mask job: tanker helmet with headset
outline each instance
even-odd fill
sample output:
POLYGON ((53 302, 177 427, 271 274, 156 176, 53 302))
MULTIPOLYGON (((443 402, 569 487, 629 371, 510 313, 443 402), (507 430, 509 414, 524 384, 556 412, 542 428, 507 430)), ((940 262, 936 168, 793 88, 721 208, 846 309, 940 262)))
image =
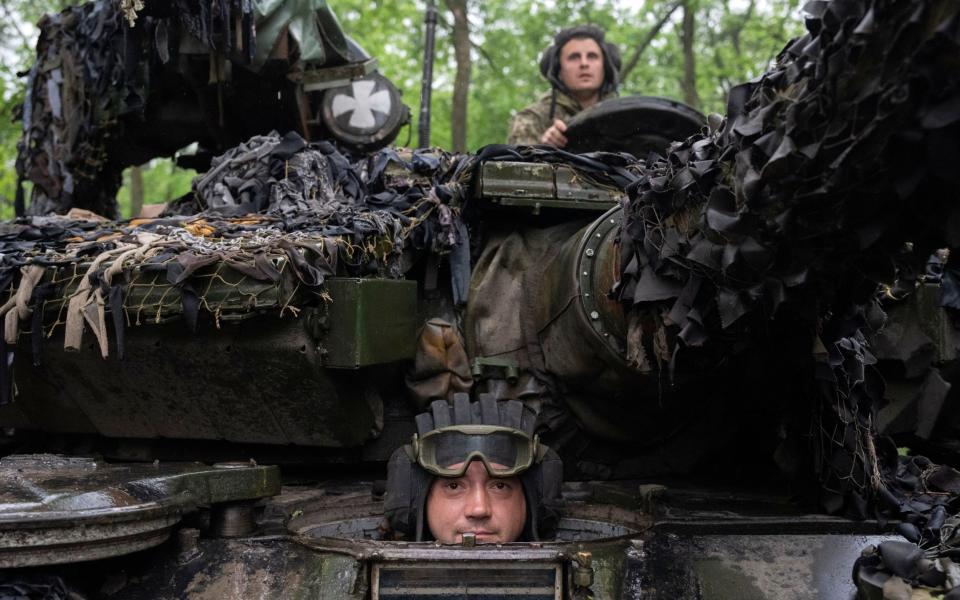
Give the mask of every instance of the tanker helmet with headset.
POLYGON ((414 541, 431 540, 431 535, 426 520, 426 505, 429 489, 436 476, 455 477, 461 475, 470 461, 480 460, 493 477, 519 477, 528 509, 520 541, 534 541, 553 538, 560 514, 563 463, 555 452, 540 442, 534 431, 536 415, 519 400, 497 401, 487 394, 480 394, 479 401, 471 403, 467 394, 456 394, 452 407, 446 400, 436 400, 431 405, 431 411, 416 416, 417 432, 410 443, 400 447, 392 455, 388 465, 387 494, 384 506, 385 514, 393 530, 414 541), (450 469, 448 465, 461 465, 450 469))
POLYGON ((593 25, 578 25, 560 31, 555 36, 552 44, 543 52, 540 62, 540 72, 550 83, 552 87, 552 93, 550 113, 550 120, 554 119, 556 107, 556 96, 558 91, 568 93, 569 91, 560 79, 560 51, 566 43, 574 39, 593 39, 601 48, 603 55, 604 80, 598 94, 601 98, 617 89, 619 82, 619 73, 621 66, 621 58, 619 49, 615 44, 605 41, 605 33, 600 27, 593 25))

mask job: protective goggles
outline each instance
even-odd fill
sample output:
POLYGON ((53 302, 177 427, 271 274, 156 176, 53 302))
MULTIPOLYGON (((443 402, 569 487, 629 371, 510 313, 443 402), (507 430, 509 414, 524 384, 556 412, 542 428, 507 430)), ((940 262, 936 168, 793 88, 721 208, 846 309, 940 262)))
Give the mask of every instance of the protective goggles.
POLYGON ((445 477, 459 477, 464 474, 473 460, 481 460, 491 477, 509 477, 520 473, 531 467, 537 457, 539 449, 539 438, 509 427, 489 425, 453 425, 430 431, 421 437, 413 436, 413 450, 418 463, 427 471, 435 475, 445 477))

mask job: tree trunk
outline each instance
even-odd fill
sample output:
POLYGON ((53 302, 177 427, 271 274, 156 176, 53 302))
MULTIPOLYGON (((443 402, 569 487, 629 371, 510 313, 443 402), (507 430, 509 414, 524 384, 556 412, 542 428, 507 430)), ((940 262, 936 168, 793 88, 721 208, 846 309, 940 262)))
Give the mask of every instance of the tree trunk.
POLYGON ((684 62, 684 75, 682 86, 685 103, 695 108, 699 107, 699 100, 696 82, 696 70, 694 48, 696 0, 685 0, 683 7, 682 41, 684 62))
POLYGON ((129 168, 130 186, 130 197, 131 201, 130 208, 130 218, 138 216, 142 210, 144 202, 144 191, 142 170, 140 166, 133 166, 129 168))
POLYGON ((468 103, 471 68, 469 25, 467 18, 467 0, 447 0, 446 3, 454 18, 453 33, 454 52, 457 66, 454 84, 451 128, 452 134, 452 151, 457 152, 467 152, 467 127, 468 103))
POLYGON ((652 42, 667 23, 670 17, 681 4, 683 4, 683 0, 676 0, 673 4, 669 6, 658 21, 634 48, 630 56, 625 63, 619 74, 621 83, 637 65, 641 56, 646 49, 652 42))

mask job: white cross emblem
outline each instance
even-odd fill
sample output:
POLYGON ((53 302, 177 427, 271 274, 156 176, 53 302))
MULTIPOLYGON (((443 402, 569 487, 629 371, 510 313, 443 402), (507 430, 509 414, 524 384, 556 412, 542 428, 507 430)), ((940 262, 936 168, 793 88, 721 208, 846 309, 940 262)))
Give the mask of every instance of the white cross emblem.
POLYGON ((392 106, 388 90, 383 90, 373 93, 376 81, 355 81, 351 83, 353 95, 339 94, 334 97, 332 105, 333 116, 336 118, 345 113, 353 111, 349 121, 349 126, 356 128, 370 128, 376 125, 373 110, 388 115, 392 106))

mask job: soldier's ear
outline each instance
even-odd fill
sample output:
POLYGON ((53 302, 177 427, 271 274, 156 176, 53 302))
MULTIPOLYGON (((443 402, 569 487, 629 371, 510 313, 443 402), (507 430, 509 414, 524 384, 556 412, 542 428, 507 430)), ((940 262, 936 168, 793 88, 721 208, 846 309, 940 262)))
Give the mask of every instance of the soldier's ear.
POLYGON ((550 45, 541 55, 539 66, 541 75, 545 78, 550 79, 550 72, 554 62, 554 58, 556 54, 556 49, 555 45, 550 45))
POLYGON ((621 54, 618 46, 611 42, 603 42, 602 47, 611 65, 618 75, 620 70, 621 70, 622 64, 621 54))

